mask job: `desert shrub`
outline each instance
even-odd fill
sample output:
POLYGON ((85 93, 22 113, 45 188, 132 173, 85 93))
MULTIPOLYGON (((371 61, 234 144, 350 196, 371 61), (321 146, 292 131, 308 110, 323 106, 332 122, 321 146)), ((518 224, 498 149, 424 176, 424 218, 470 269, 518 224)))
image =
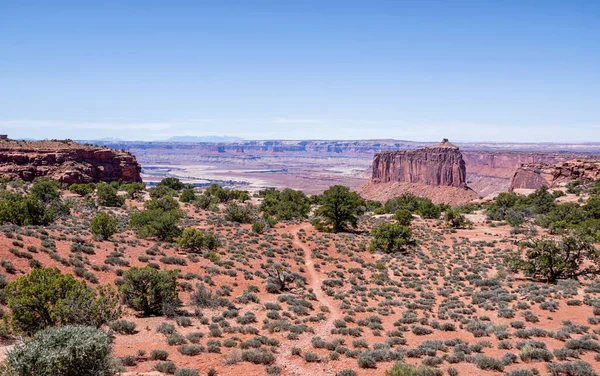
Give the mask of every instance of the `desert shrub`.
POLYGON ((178 241, 178 245, 183 249, 190 252, 199 252, 203 250, 215 250, 218 246, 218 240, 214 234, 202 232, 195 228, 187 228, 183 230, 183 231, 178 241))
POLYGON ((150 360, 159 360, 163 361, 167 359, 168 357, 168 352, 164 350, 156 349, 155 349, 151 351, 150 356, 150 360))
POLYGON ((61 203, 59 199, 49 202, 43 202, 32 194, 24 196, 16 193, 12 193, 4 189, 0 188, 0 224, 11 223, 19 226, 28 225, 48 225, 61 215, 69 213, 69 206, 61 203))
POLYGON ((266 189, 259 192, 259 195, 264 197, 259 209, 263 212, 263 216, 274 217, 280 220, 284 220, 301 219, 306 218, 310 209, 310 200, 303 192, 287 188, 281 191, 274 189, 266 189))
POLYGON ((391 369, 385 372, 385 376, 441 376, 443 371, 433 368, 422 366, 416 367, 399 361, 394 364, 391 369))
POLYGON ((413 218, 412 213, 412 212, 407 209, 398 209, 394 214, 394 218, 400 226, 410 226, 411 223, 413 218))
POLYGON ((357 372, 351 369, 345 369, 338 372, 337 372, 335 376, 357 376, 357 372))
POLYGON ((373 369, 377 367, 377 363, 374 357, 369 353, 363 353, 358 357, 357 361, 360 368, 371 369, 373 369))
POLYGON ((154 368, 156 371, 165 373, 170 374, 174 374, 177 368, 174 362, 170 361, 162 361, 164 362, 159 362, 155 364, 154 368))
POLYGON ((171 240, 179 235, 181 231, 178 224, 183 216, 182 212, 179 208, 179 204, 171 197, 149 200, 144 205, 146 209, 142 211, 134 210, 130 214, 129 226, 134 229, 138 237, 142 238, 155 237, 163 241, 171 240))
POLYGON ((478 368, 485 370, 493 370, 502 372, 504 368, 503 362, 497 359, 493 358, 480 354, 479 354, 473 359, 478 368))
POLYGON ((196 196, 194 190, 190 188, 183 190, 179 198, 180 202, 189 203, 189 202, 193 202, 196 198, 196 196))
POLYGON ((90 195, 95 189, 95 185, 93 184, 73 184, 69 186, 69 191, 75 194, 82 196, 90 195))
POLYGON ((246 224, 252 223, 257 216, 254 208, 251 204, 241 205, 235 203, 231 203, 226 207, 225 212, 225 217, 228 221, 246 224))
POLYGON ((204 347, 200 345, 193 345, 187 344, 179 347, 178 350, 182 355, 191 356, 193 356, 198 355, 204 351, 204 347))
POLYGON ((136 310, 141 311, 146 315, 163 314, 165 305, 180 305, 177 289, 177 271, 159 271, 150 267, 132 267, 124 273, 122 282, 119 286, 120 293, 125 304, 136 310))
POLYGON ((317 362, 321 362, 321 359, 319 355, 315 353, 310 352, 306 352, 304 355, 304 360, 307 362, 312 363, 317 362))
POLYGON ((86 376, 112 376, 114 372, 110 356, 112 349, 110 337, 105 333, 95 328, 83 326, 62 326, 64 327, 48 328, 38 332, 29 340, 17 345, 7 355, 5 365, 9 375, 24 376, 29 376, 33 375, 40 376, 58 375, 71 376, 79 375, 86 376))
POLYGON ((121 314, 115 292, 109 286, 101 286, 95 289, 86 286, 84 282, 77 281, 72 275, 68 274, 63 275, 57 268, 39 268, 31 271, 28 275, 21 277, 7 285, 4 290, 6 294, 7 304, 12 312, 12 323, 15 328, 31 335, 37 331, 50 326, 75 324, 99 327, 108 322, 117 319, 121 314))
POLYGON ((112 217, 104 212, 100 212, 92 219, 91 224, 91 233, 101 239, 108 239, 117 232, 117 219, 112 217))
POLYGON ((386 252, 397 252, 406 250, 409 247, 415 244, 414 240, 412 238, 412 231, 410 227, 396 223, 385 223, 373 228, 372 232, 373 238, 370 246, 372 250, 382 250, 386 252))
POLYGON ((256 364, 266 364, 264 365, 272 364, 275 360, 273 353, 267 351, 261 350, 247 350, 242 352, 242 360, 248 362, 256 364))
POLYGON ((445 221, 449 227, 457 229, 468 228, 472 226, 472 222, 465 218, 465 216, 455 209, 447 209, 445 215, 445 221))
POLYGON ((591 365, 586 362, 579 360, 575 361, 560 363, 549 363, 546 365, 549 373, 553 376, 598 376, 594 369, 591 365))
POLYGON ((202 283, 197 283, 196 286, 196 290, 191 294, 190 299, 191 304, 201 308, 208 308, 215 307, 217 302, 214 295, 212 290, 210 290, 202 283))
POLYGON ((176 370, 175 375, 176 376, 200 376, 200 373, 194 369, 188 368, 180 368, 176 370))
POLYGON ((119 207, 123 206, 124 202, 123 197, 117 195, 117 189, 113 188, 110 184, 98 184, 97 191, 98 205, 108 207, 119 207))
POLYGON ((136 324, 133 322, 125 320, 119 320, 113 322, 109 324, 110 329, 111 329, 116 332, 122 334, 135 334, 136 324))

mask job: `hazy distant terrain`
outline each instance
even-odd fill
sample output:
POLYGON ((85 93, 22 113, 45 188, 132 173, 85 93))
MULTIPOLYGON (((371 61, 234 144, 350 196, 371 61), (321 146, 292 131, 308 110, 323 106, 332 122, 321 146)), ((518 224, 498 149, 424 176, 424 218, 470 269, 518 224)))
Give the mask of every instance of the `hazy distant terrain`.
MULTIPOLYGON (((135 155, 143 167, 143 179, 148 182, 158 181, 166 176, 174 176, 191 183, 204 184, 216 182, 252 190, 267 187, 289 187, 303 190, 308 193, 318 193, 334 184, 342 184, 356 188, 370 179, 372 158, 377 151, 413 149, 430 145, 434 143, 399 140, 280 140, 213 142, 183 142, 183 137, 181 142, 103 141, 90 141, 117 149, 129 150, 135 155)), ((508 189, 512 176, 521 163, 540 162, 552 163, 580 157, 591 158, 600 154, 600 143, 561 144, 555 143, 456 143, 462 150, 467 166, 468 184, 482 196, 508 189)))

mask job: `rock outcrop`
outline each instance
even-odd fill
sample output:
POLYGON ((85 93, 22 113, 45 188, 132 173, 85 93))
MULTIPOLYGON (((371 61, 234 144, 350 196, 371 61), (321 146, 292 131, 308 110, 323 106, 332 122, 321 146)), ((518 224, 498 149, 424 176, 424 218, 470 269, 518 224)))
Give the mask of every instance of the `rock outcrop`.
POLYGON ((82 145, 69 140, 63 141, 32 141, 0 140, 0 176, 5 176, 11 179, 21 179, 25 181, 31 181, 38 177, 48 177, 66 184, 116 181, 121 180, 127 182, 141 182, 141 167, 134 156, 128 152, 115 150, 105 147, 82 145))
POLYGON ((372 169, 372 181, 376 183, 396 182, 419 183, 435 186, 448 186, 460 188, 466 188, 466 166, 458 147, 444 139, 440 144, 420 149, 399 151, 388 151, 375 154, 372 169))
POLYGON ((539 163, 526 163, 521 165, 517 170, 513 176, 509 190, 511 192, 517 189, 538 189, 544 186, 552 188, 560 187, 571 181, 578 180, 585 182, 593 182, 600 179, 600 161, 571 160, 558 163, 554 165, 539 163))
POLYGON ((360 186, 356 191, 364 198, 383 202, 406 193, 429 198, 435 203, 443 203, 453 205, 460 205, 465 204, 477 198, 477 194, 466 185, 466 166, 458 147, 443 139, 440 144, 414 150, 390 151, 376 153, 373 160, 371 181, 360 186))

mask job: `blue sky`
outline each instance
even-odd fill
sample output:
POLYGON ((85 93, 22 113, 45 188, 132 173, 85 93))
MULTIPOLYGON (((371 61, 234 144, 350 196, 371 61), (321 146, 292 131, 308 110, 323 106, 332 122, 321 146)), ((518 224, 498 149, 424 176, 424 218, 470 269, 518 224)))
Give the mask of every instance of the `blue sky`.
POLYGON ((0 132, 15 137, 89 139, 111 137, 129 140, 155 140, 177 135, 227 135, 255 139, 355 139, 388 138, 435 141, 443 137, 465 141, 600 141, 600 1, 479 1, 366 1, 290 0, 262 1, 46 1, 4 0, 0 2, 0 132))

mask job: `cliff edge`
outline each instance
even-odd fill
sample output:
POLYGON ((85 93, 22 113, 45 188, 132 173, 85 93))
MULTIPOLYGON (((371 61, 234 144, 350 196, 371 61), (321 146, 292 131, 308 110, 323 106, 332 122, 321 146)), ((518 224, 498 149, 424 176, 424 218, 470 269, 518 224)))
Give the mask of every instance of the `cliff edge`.
POLYGON ((31 181, 38 177, 48 177, 65 184, 118 181, 131 182, 141 182, 141 167, 134 156, 129 152, 115 150, 105 147, 78 144, 70 140, 34 141, 22 141, 3 138, 0 141, 0 175, 12 179, 21 179, 27 181, 31 181))

